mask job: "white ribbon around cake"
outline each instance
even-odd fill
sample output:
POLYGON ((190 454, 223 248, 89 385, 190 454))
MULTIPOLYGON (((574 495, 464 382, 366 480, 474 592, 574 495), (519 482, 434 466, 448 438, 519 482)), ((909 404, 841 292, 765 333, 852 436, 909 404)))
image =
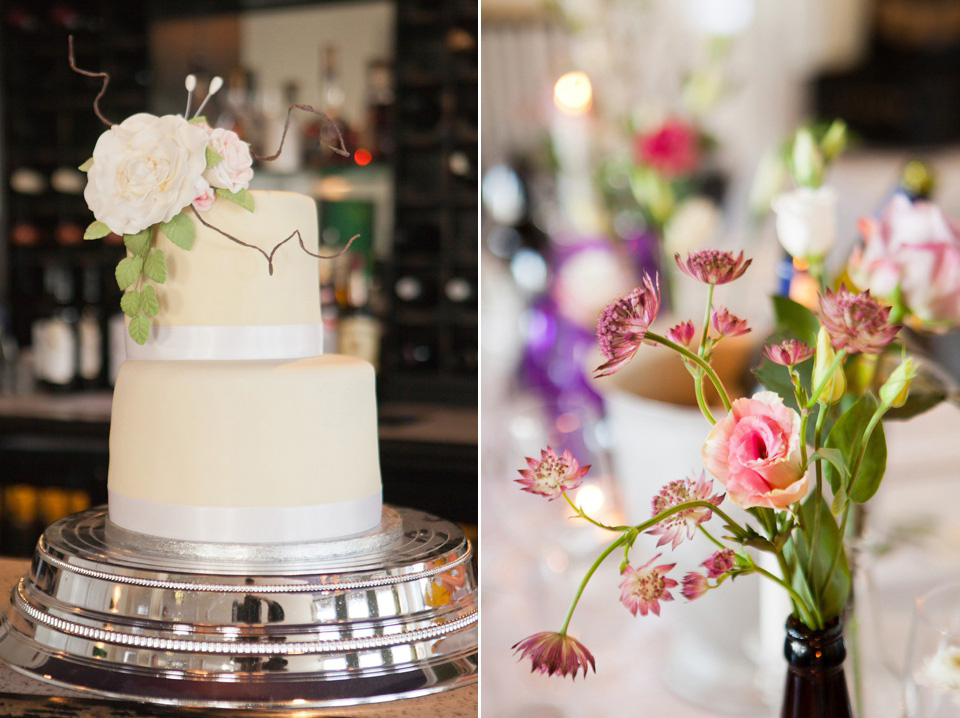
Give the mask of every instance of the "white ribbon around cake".
POLYGON ((150 337, 144 345, 137 344, 128 335, 125 340, 126 358, 146 360, 265 360, 310 358, 323 353, 323 324, 309 324, 241 326, 152 326, 150 337))

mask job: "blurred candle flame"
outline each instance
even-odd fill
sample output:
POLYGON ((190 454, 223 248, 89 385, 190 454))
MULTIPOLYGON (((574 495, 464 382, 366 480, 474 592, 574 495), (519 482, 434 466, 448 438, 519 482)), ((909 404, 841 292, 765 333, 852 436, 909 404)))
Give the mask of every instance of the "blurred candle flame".
POLYGON ((554 88, 554 101, 557 107, 566 114, 575 115, 581 115, 587 113, 592 105, 592 85, 587 75, 582 72, 576 71, 564 74, 557 81, 554 88))

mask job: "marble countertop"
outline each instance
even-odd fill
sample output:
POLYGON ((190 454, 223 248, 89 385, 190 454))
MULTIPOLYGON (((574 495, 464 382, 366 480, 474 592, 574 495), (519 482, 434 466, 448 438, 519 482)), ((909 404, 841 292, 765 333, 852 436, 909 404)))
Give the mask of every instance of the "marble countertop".
MULTIPOLYGON (((273 716, 294 715, 298 718, 421 718, 427 716, 442 716, 446 718, 470 718, 478 715, 478 688, 475 684, 426 696, 368 705, 314 709, 299 708, 288 712, 237 711, 204 709, 179 709, 162 706, 150 706, 133 701, 105 699, 47 684, 16 672, 0 663, 0 715, 28 718, 64 718, 71 715, 80 718, 123 718, 188 715, 216 717, 237 715, 250 716, 273 716)), ((27 560, 0 558, 0 594, 8 597, 16 581, 30 568, 27 560)))

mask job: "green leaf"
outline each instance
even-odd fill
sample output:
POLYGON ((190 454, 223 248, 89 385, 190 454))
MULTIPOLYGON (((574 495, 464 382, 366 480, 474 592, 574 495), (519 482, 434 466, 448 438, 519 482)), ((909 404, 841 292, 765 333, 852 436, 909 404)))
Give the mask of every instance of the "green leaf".
POLYGON ((141 292, 135 289, 131 289, 122 295, 120 303, 121 308, 124 314, 131 318, 135 317, 140 312, 141 302, 141 292))
POLYGON ((152 227, 149 227, 135 234, 129 235, 124 235, 123 240, 128 251, 133 255, 143 255, 152 238, 152 227))
POLYGON ((130 319, 129 328, 129 333, 132 339, 139 345, 143 345, 149 336, 150 328, 150 319, 142 313, 130 319))
POLYGON ((778 331, 785 333, 790 338, 797 339, 806 343, 811 347, 815 347, 820 324, 816 315, 808 308, 784 296, 773 296, 774 310, 778 331))
POLYGON ((831 506, 831 511, 834 516, 839 516, 847 505, 849 500, 846 491, 842 485, 834 496, 831 506))
MULTIPOLYGON (((847 485, 849 478, 849 468, 846 463, 844 454, 839 448, 831 448, 824 446, 811 455, 810 459, 823 459, 831 465, 831 469, 835 470, 840 480, 837 484, 842 487, 847 485)), ((834 484, 831 480, 831 486, 836 493, 837 490, 834 484)))
POLYGON ((169 222, 161 223, 160 229, 169 240, 181 249, 188 250, 191 248, 194 241, 196 232, 194 223, 185 213, 180 213, 172 218, 169 222))
POLYGON ((217 188, 215 191, 216 196, 227 199, 237 204, 251 212, 254 212, 254 199, 252 194, 246 189, 242 189, 234 193, 222 188, 217 188))
POLYGON ((93 158, 91 157, 84 162, 78 167, 79 171, 84 172, 88 172, 93 165, 93 158))
POLYGON ((87 240, 98 239, 103 237, 110 233, 111 231, 107 225, 99 221, 94 221, 88 226, 83 235, 83 239, 87 240))
POLYGON ((189 120, 189 123, 192 124, 207 123, 207 120, 205 116, 199 115, 189 120))
POLYGON ((214 167, 222 161, 223 157, 215 150, 208 145, 205 150, 206 166, 208 169, 214 167))
POLYGON ((159 303, 155 288, 148 284, 142 290, 140 301, 140 309, 148 316, 152 317, 157 315, 159 311, 159 303))
POLYGON ((822 589, 820 605, 824 621, 840 615, 846 605, 849 596, 851 584, 850 573, 838 526, 824 498, 818 494, 812 493, 800 504, 800 512, 805 530, 795 530, 794 540, 786 543, 783 549, 792 572, 791 584, 797 592, 809 600, 810 595, 822 589), (810 535, 814 530, 816 507, 820 504, 820 515, 819 528, 815 537, 810 535), (840 555, 827 583, 827 573, 839 547, 840 555), (811 568, 810 576, 806 574, 808 564, 811 568))
POLYGON ((115 274, 119 289, 124 290, 131 286, 139 277, 143 268, 143 262, 142 258, 138 256, 122 258, 116 267, 115 274))
MULTIPOLYGON (((886 454, 886 447, 882 424, 878 423, 871 433, 863 459, 858 468, 853 465, 861 450, 864 433, 878 406, 877 400, 871 393, 865 394, 839 418, 833 426, 823 445, 829 449, 837 449, 845 456, 851 476, 843 483, 848 484, 847 491, 850 499, 858 503, 862 503, 870 499, 878 488, 885 472, 886 454)), ((824 466, 824 475, 836 493, 842 477, 831 463, 824 466)))
POLYGON ((143 271, 148 278, 158 283, 163 283, 167 275, 165 256, 162 250, 155 248, 151 250, 143 266, 143 271))

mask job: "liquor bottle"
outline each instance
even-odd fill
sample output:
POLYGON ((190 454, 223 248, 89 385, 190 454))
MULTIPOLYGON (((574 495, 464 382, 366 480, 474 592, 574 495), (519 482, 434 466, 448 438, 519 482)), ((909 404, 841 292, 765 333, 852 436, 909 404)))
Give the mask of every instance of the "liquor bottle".
POLYGON ((325 353, 338 353, 339 316, 340 312, 334 279, 334 260, 327 260, 318 262, 321 309, 321 315, 323 327, 323 349, 325 353))
POLYGON ((359 261, 351 268, 349 276, 347 306, 341 315, 339 323, 338 349, 340 353, 366 360, 377 369, 379 363, 380 329, 379 321, 374 317, 369 307, 369 278, 359 261))
POLYGON ((386 60, 374 60, 367 65, 367 76, 366 123, 360 144, 369 151, 375 160, 391 158, 395 147, 393 127, 393 116, 394 94, 392 86, 391 68, 386 60))
POLYGON ((77 383, 77 338, 76 327, 79 314, 73 304, 75 291, 73 277, 68 269, 60 265, 48 265, 44 271, 44 294, 40 301, 41 313, 32 326, 32 341, 37 380, 41 387, 56 391, 68 391, 74 389, 77 383))
POLYGON ((83 268, 81 291, 82 306, 77 324, 78 362, 77 368, 81 384, 85 388, 94 388, 99 387, 103 367, 104 345, 102 326, 102 291, 100 269, 96 265, 83 268))

